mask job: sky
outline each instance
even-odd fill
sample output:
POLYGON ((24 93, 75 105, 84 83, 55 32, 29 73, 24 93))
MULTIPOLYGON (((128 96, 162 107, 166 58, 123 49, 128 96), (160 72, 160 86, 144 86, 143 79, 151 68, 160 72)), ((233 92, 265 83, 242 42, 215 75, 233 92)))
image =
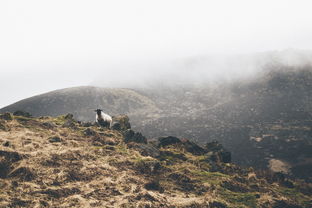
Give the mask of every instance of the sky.
MULTIPOLYGON (((245 54, 293 49, 299 49, 308 50, 312 49, 312 16, 310 11, 312 4, 311 0, 237 0, 233 1, 223 0, 214 1, 210 0, 159 0, 155 1, 145 0, 116 0, 112 1, 100 0, 55 0, 51 1, 41 0, 0 0, 0 108, 27 97, 57 89, 68 87, 95 84, 106 86, 120 86, 125 87, 127 83, 133 83, 146 78, 156 77, 160 78, 167 75, 174 76, 179 72, 181 64, 190 57, 204 57, 213 54, 245 54)), ((214 69, 208 67, 207 71, 212 74, 217 71, 218 76, 229 73, 233 69, 226 67, 214 69)))

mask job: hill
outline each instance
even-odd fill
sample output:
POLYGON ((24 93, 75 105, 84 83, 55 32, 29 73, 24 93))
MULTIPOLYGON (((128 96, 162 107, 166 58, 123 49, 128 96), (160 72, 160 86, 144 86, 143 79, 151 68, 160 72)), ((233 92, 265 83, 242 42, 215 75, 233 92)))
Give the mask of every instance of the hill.
POLYGON ((77 120, 88 121, 94 121, 92 109, 102 106, 106 112, 113 115, 122 114, 128 114, 131 119, 133 128, 150 138, 163 134, 189 138, 202 144, 216 140, 223 143, 225 147, 232 152, 232 158, 234 163, 247 167, 251 166, 260 169, 270 168, 275 171, 283 171, 290 175, 312 181, 312 151, 311 131, 312 121, 312 66, 293 67, 278 64, 267 67, 259 74, 251 79, 201 85, 172 87, 162 86, 140 89, 111 89, 92 87, 82 87, 59 90, 23 100, 0 110, 0 112, 22 110, 27 111, 36 116, 50 115, 54 116, 71 112, 77 120))
POLYGON ((139 116, 149 117, 147 111, 151 115, 159 110, 150 99, 130 89, 101 88, 97 87, 86 86, 84 87, 76 87, 57 90, 25 99, 1 109, 0 112, 13 112, 17 110, 22 110, 30 113, 35 116, 42 116, 46 115, 55 116, 70 112, 74 115, 76 119, 83 121, 92 121, 95 119, 93 111, 94 109, 101 108, 106 112, 112 115, 119 114, 127 114, 135 119, 139 116))
POLYGON ((0 207, 212 207, 216 208, 237 207, 264 207, 285 208, 290 207, 311 207, 311 184, 288 179, 282 174, 273 174, 256 172, 251 168, 242 168, 230 163, 230 154, 220 144, 215 142, 200 146, 188 140, 174 137, 159 137, 148 142, 143 135, 128 128, 127 116, 119 116, 115 118, 115 130, 106 129, 89 123, 78 122, 70 115, 55 117, 31 117, 17 116, 8 113, 0 115, 0 207))

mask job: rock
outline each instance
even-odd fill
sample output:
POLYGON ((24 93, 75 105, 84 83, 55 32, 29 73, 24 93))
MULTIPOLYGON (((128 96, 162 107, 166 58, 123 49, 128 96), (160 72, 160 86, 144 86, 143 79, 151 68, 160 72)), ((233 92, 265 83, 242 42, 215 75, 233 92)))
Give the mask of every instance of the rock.
POLYGON ((161 169, 161 165, 159 161, 155 160, 141 160, 136 164, 136 168, 140 173, 145 174, 157 174, 161 169))
POLYGON ((210 159, 214 162, 230 163, 231 161, 231 153, 227 151, 221 150, 222 151, 214 152, 210 152, 210 159))
POLYGON ((238 182, 232 181, 224 181, 221 185, 222 187, 234 192, 238 192, 245 193, 250 191, 246 185, 238 182))
POLYGON ((157 138, 157 139, 159 143, 158 142, 158 147, 165 147, 169 145, 176 144, 182 144, 182 142, 179 138, 171 136, 167 136, 165 137, 161 137, 157 138))
POLYGON ((90 127, 94 125, 90 122, 82 122, 81 126, 82 125, 84 127, 90 127))
POLYGON ((18 167, 8 174, 8 177, 17 177, 22 180, 25 181, 30 181, 34 179, 35 178, 35 174, 33 174, 33 173, 29 168, 25 167, 18 167))
POLYGON ((165 192, 164 191, 163 186, 162 188, 159 182, 159 180, 153 180, 149 182, 144 185, 144 188, 148 190, 152 190, 159 191, 161 193, 165 192))
POLYGON ((217 141, 212 141, 214 142, 207 143, 205 146, 206 150, 208 151, 212 151, 214 152, 222 150, 223 148, 222 144, 221 144, 217 141))
POLYGON ((141 143, 145 143, 146 145, 147 141, 147 140, 141 133, 137 132, 132 131, 134 130, 129 129, 124 132, 124 141, 127 143, 132 142, 141 143))
POLYGON ((76 125, 73 120, 69 120, 65 121, 65 123, 61 126, 63 127, 75 129, 77 129, 76 125))
POLYGON ((195 143, 190 141, 186 139, 182 139, 182 144, 185 150, 195 155, 202 155, 206 153, 206 150, 201 147, 195 143))
POLYGON ((7 129, 6 125, 5 125, 4 121, 1 121, 0 119, 0 130, 6 131, 7 129))
POLYGON ((121 130, 121 124, 117 122, 113 122, 111 128, 113 130, 121 130))
POLYGON ((276 201, 273 206, 273 208, 302 208, 301 206, 295 205, 283 200, 278 200, 280 201, 276 201))
POLYGON ((89 136, 95 136, 97 134, 96 131, 95 131, 90 128, 86 128, 88 129, 84 130, 84 135, 89 136))
POLYGON ((0 115, 0 119, 7 120, 13 120, 13 117, 11 113, 7 112, 5 113, 0 115))
POLYGON ((18 110, 14 112, 13 115, 16 116, 31 117, 33 116, 29 113, 21 110, 18 110))
POLYGON ((70 114, 70 113, 66 115, 65 116, 64 118, 69 120, 73 120, 73 116, 74 118, 73 114, 70 114))
POLYGON ((0 178, 6 178, 9 173, 10 172, 12 168, 12 164, 22 159, 22 156, 16 152, 4 151, 0 150, 0 178))
POLYGON ((180 183, 187 183, 191 182, 191 179, 187 176, 185 174, 177 173, 172 173, 168 176, 171 180, 172 179, 179 182, 180 183))
POLYGON ((225 151, 221 151, 220 154, 220 158, 221 162, 226 163, 231 163, 231 152, 225 151))
POLYGON ((216 201, 212 201, 214 202, 209 203, 209 207, 212 208, 227 208, 229 207, 225 204, 221 202, 216 201))
MULTIPOLYGON (((116 127, 120 125, 120 129, 119 130, 126 130, 131 129, 131 126, 129 121, 129 117, 126 115, 121 115, 117 116, 114 116, 113 119, 113 123, 119 123, 119 125, 115 124, 116 126, 116 127)), ((115 129, 117 130, 119 129, 115 129)))
POLYGON ((2 145, 6 147, 8 147, 12 144, 8 141, 7 141, 2 144, 2 145))
POLYGON ((61 138, 57 136, 52 136, 54 137, 51 137, 48 139, 50 143, 53 143, 60 142, 63 140, 61 138))
POLYGON ((55 129, 53 128, 57 127, 54 123, 50 122, 46 122, 42 123, 42 125, 44 128, 51 129, 55 129))

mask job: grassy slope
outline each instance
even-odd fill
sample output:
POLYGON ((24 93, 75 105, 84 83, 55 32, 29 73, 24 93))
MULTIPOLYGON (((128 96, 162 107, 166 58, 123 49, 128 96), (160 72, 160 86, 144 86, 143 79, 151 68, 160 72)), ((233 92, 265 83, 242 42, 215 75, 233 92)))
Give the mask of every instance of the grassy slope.
POLYGON ((97 126, 85 127, 74 121, 65 127, 68 121, 64 116, 56 117, 28 118, 15 116, 13 120, 0 120, 3 127, 0 131, 0 183, 0 207, 219 207, 267 207, 271 207, 279 203, 283 203, 307 207, 311 204, 311 195, 302 193, 302 187, 295 183, 295 188, 287 188, 277 183, 270 183, 263 179, 256 176, 252 169, 242 169, 232 164, 215 164, 209 162, 207 155, 196 156, 177 147, 171 146, 160 149, 161 152, 171 152, 171 154, 163 154, 157 159, 150 157, 143 156, 137 151, 127 146, 123 141, 122 132, 118 131, 103 129, 97 126), (95 135, 87 136, 84 132, 88 128, 94 131, 95 135), (211 171, 218 166, 218 171, 211 171), (59 137, 59 141, 52 137, 59 137))

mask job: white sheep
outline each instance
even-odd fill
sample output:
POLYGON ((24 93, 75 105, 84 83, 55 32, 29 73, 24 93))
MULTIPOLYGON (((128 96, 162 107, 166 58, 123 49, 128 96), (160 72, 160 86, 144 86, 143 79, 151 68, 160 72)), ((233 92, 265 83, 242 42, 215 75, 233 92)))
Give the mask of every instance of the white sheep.
POLYGON ((112 124, 112 117, 107 114, 106 114, 100 109, 95 110, 96 114, 97 112, 96 117, 96 122, 101 126, 110 128, 112 124))

